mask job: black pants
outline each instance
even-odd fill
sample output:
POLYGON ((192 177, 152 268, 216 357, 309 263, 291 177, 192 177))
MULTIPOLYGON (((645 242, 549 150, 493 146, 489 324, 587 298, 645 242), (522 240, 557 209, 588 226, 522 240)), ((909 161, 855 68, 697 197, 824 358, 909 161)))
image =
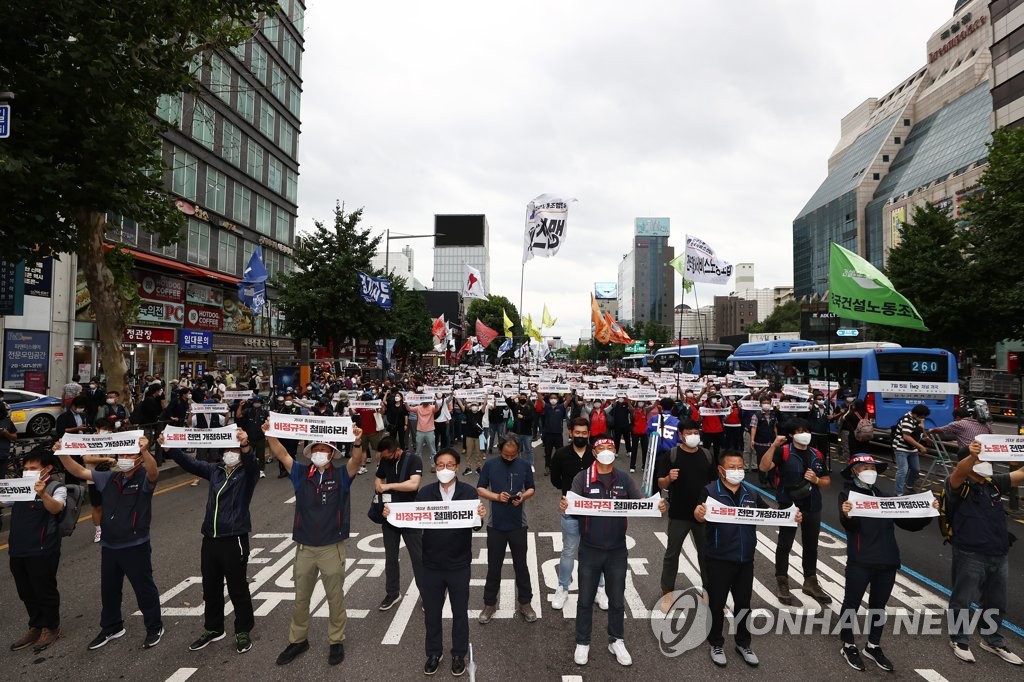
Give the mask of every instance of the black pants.
POLYGON ((469 640, 468 607, 469 597, 470 567, 444 570, 425 566, 421 568, 419 583, 424 609, 424 617, 426 633, 425 648, 427 657, 440 656, 443 652, 443 637, 442 614, 446 592, 450 603, 453 617, 451 656, 466 656, 468 652, 469 640))
POLYGON ((215 632, 223 632, 225 624, 224 607, 224 585, 226 581, 228 594, 234 609, 234 629, 236 633, 251 631, 254 626, 253 607, 247 577, 247 563, 249 555, 249 535, 239 535, 220 538, 203 537, 201 556, 202 583, 205 606, 205 629, 215 632))
POLYGON ((49 554, 27 557, 9 557, 10 569, 16 585, 18 596, 25 605, 29 617, 28 624, 30 628, 41 628, 56 629, 60 624, 60 595, 57 583, 57 574, 60 558, 59 550, 49 554))
POLYGON ((722 446, 724 450, 743 453, 743 428, 738 426, 732 427, 726 425, 723 428, 723 439, 722 446))
POLYGON ((522 604, 530 604, 533 596, 529 570, 526 559, 527 543, 527 527, 522 527, 509 531, 500 531, 488 526, 487 531, 487 559, 488 563, 484 594, 484 605, 497 605, 498 594, 504 559, 507 545, 511 552, 517 591, 517 603, 522 604))
POLYGON ((624 440, 625 444, 625 453, 629 453, 631 449, 631 443, 632 433, 631 428, 625 428, 621 429, 613 429, 613 438, 615 445, 616 453, 618 453, 620 446, 624 440))
POLYGON ((741 563, 709 558, 704 558, 707 575, 706 589, 712 618, 711 629, 707 639, 710 646, 724 646, 723 630, 725 617, 724 611, 728 595, 732 594, 734 605, 733 610, 736 620, 736 628, 735 643, 742 647, 749 647, 752 638, 747 626, 749 614, 753 583, 753 561, 741 563))
POLYGON ((646 468, 647 453, 649 442, 648 434, 632 434, 630 446, 630 469, 636 469, 638 448, 640 450, 642 459, 642 467, 646 468))
MULTIPOLYGON (((802 549, 802 563, 804 579, 815 577, 817 573, 818 545, 821 523, 821 510, 813 511, 801 510, 803 515, 802 523, 799 527, 801 535, 802 549)), ((788 576, 789 562, 790 553, 796 536, 797 527, 780 527, 776 553, 775 576, 788 576)))
POLYGON ((124 624, 121 610, 124 578, 128 579, 135 593, 139 609, 142 613, 147 632, 155 632, 162 628, 159 593, 153 578, 151 543, 148 541, 143 544, 121 549, 102 548, 101 559, 101 627, 104 633, 109 634, 120 631, 124 624))
POLYGON ((719 432, 720 433, 702 433, 701 437, 703 446, 709 450, 713 456, 713 462, 717 463, 721 453, 723 437, 723 433, 719 432))
POLYGON ((563 447, 563 433, 543 432, 542 439, 544 450, 544 463, 546 468, 550 467, 551 456, 556 449, 563 447))
POLYGON ((812 436, 811 446, 819 451, 824 459, 824 467, 826 472, 831 472, 831 457, 829 436, 826 434, 818 434, 814 433, 812 436))
POLYGON ((844 625, 840 632, 841 640, 845 643, 854 644, 854 631, 852 624, 865 592, 870 588, 868 604, 870 628, 868 642, 876 646, 880 644, 885 622, 885 608, 894 587, 898 566, 871 566, 854 563, 848 563, 845 570, 846 584, 841 613, 841 621, 844 625))
POLYGON ((382 524, 383 543, 385 550, 385 557, 386 595, 391 598, 400 595, 400 584, 399 557, 400 542, 404 539, 410 557, 414 580, 418 586, 421 570, 422 544, 422 530, 410 528, 397 528, 386 521, 382 524))
POLYGON ((396 427, 389 430, 389 435, 398 442, 400 447, 405 450, 407 446, 407 440, 408 430, 403 427, 396 427))
POLYGON ((439 422, 435 421, 435 452, 443 448, 448 448, 450 445, 449 421, 439 422))

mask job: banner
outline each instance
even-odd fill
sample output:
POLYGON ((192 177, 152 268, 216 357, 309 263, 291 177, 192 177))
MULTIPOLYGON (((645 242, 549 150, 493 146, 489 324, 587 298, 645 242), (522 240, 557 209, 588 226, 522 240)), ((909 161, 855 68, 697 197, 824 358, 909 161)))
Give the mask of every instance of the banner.
POLYGON ((809 383, 811 389, 815 390, 830 391, 835 391, 839 389, 839 384, 835 381, 815 380, 811 380, 809 383))
POLYGON ((782 391, 783 395, 801 398, 805 400, 809 400, 811 396, 810 392, 804 386, 792 385, 788 384, 782 386, 782 391))
POLYGON ((632 401, 637 402, 654 402, 659 399, 656 391, 652 389, 642 388, 637 388, 627 390, 627 398, 632 401))
POLYGON ((356 400, 350 401, 348 407, 352 410, 376 410, 380 409, 382 405, 380 400, 356 400))
POLYGON ((364 302, 378 306, 385 310, 390 311, 392 306, 391 282, 385 277, 377 278, 357 270, 360 284, 360 294, 364 302))
POLYGON ((486 299, 487 295, 484 288, 480 271, 468 264, 464 264, 464 271, 462 295, 463 298, 469 298, 486 299))
POLYGON ((487 398, 487 393, 486 389, 459 389, 454 392, 454 397, 462 400, 467 403, 479 403, 485 401, 487 398))
POLYGON ((979 456, 979 460, 993 462, 1019 462, 1024 461, 1024 436, 1015 435, 982 434, 974 437, 982 444, 982 451, 979 456))
POLYGON ((166 426, 163 431, 164 441, 164 447, 173 448, 236 448, 240 446, 237 437, 238 426, 233 424, 226 426, 206 429, 198 428, 166 426))
POLYGON ((730 397, 744 397, 750 394, 750 390, 742 388, 726 388, 719 391, 723 396, 730 397))
POLYGON ((794 504, 785 509, 738 507, 723 504, 712 498, 708 498, 704 503, 706 510, 705 522, 710 522, 745 525, 774 526, 786 526, 797 527, 796 517, 798 510, 794 504))
POLYGON ((687 281, 714 284, 727 284, 732 276, 733 272, 733 266, 727 262, 718 258, 714 250, 706 242, 686 234, 684 254, 672 260, 669 264, 687 281))
POLYGON ((35 484, 38 479, 17 478, 19 479, 0 479, 0 503, 9 504, 17 502, 30 502, 35 500, 37 496, 34 489, 35 484))
POLYGON ((99 455, 138 454, 140 450, 138 441, 145 435, 143 430, 134 430, 124 432, 101 434, 75 434, 67 433, 61 438, 60 449, 56 451, 56 455, 73 455, 77 456, 98 454, 99 455))
POLYGON ((471 500, 453 500, 449 502, 412 502, 388 504, 389 513, 387 520, 392 526, 404 528, 437 529, 477 528, 482 524, 478 511, 480 499, 471 500))
POLYGON ((960 390, 959 384, 954 382, 891 381, 868 380, 866 389, 868 393, 883 393, 886 397, 901 398, 910 398, 958 395, 960 390))
POLYGON ((223 396, 226 401, 244 400, 248 400, 254 397, 254 392, 250 390, 236 390, 232 391, 224 391, 223 396))
POLYGON ((810 412, 810 403, 786 401, 788 402, 780 402, 778 406, 779 412, 794 413, 810 412))
POLYGON ((717 408, 705 406, 701 406, 699 411, 701 416, 728 416, 731 412, 731 408, 727 407, 723 408, 717 408))
POLYGON ((760 401, 756 400, 740 400, 738 403, 741 410, 750 411, 760 411, 760 401))
POLYGON ((918 494, 895 497, 877 497, 850 491, 848 499, 852 504, 854 508, 847 514, 851 517, 887 518, 918 518, 939 516, 939 511, 933 507, 934 497, 932 492, 928 491, 918 494))
POLYGON ((568 384, 560 383, 540 383, 537 387, 537 392, 543 394, 549 394, 553 393, 558 394, 562 394, 569 393, 571 390, 568 384))
POLYGON ((479 319, 476 320, 475 329, 476 335, 480 344, 485 348, 491 344, 498 336, 498 332, 495 330, 490 328, 479 319))
POLYGON ((271 428, 265 433, 267 437, 318 442, 347 443, 353 442, 355 438, 352 429, 352 420, 348 417, 341 417, 310 415, 293 415, 278 413, 271 413, 269 419, 271 428))
POLYGON ((828 300, 828 311, 846 319, 860 320, 872 323, 928 331, 921 316, 912 303, 896 290, 889 279, 870 263, 858 255, 833 242, 830 249, 828 300))
POLYGON ((661 502, 661 495, 638 499, 596 499, 584 497, 570 491, 566 495, 568 505, 565 514, 574 515, 614 517, 661 517, 659 506, 661 502))
POLYGON ((192 414, 226 414, 228 411, 228 405, 225 403, 192 403, 189 407, 189 412, 192 414))
POLYGON ((533 199, 527 206, 527 213, 524 237, 524 246, 522 262, 525 264, 535 256, 550 257, 556 255, 566 235, 568 204, 575 199, 566 200, 557 195, 541 194, 533 199))
POLYGON ((750 388, 768 388, 769 385, 769 381, 765 379, 748 379, 744 381, 744 385, 750 388))

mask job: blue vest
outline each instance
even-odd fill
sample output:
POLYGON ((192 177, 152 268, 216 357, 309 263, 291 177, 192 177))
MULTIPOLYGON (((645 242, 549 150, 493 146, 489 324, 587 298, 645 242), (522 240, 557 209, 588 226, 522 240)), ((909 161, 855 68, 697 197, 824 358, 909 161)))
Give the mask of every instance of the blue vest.
POLYGON ((146 470, 141 466, 135 473, 129 476, 119 472, 112 475, 102 490, 103 519, 102 545, 109 548, 124 548, 139 545, 148 541, 152 515, 152 499, 153 489, 146 483, 146 470))
POLYGON ((346 540, 350 533, 350 501, 349 492, 351 481, 346 468, 329 465, 325 469, 322 477, 314 466, 305 467, 296 463, 292 467, 299 467, 303 473, 303 478, 296 486, 296 507, 293 528, 293 539, 297 544, 313 546, 326 546, 346 540))
POLYGON ((35 500, 27 502, 17 502, 12 505, 11 518, 11 528, 9 536, 9 556, 18 558, 49 555, 60 550, 61 536, 57 529, 57 515, 52 514, 46 510, 38 496, 35 500))
MULTIPOLYGON (((708 522, 706 531, 705 556, 724 561, 744 563, 753 561, 757 541, 756 536, 757 527, 753 525, 732 524, 708 522)), ((737 499, 719 480, 706 485, 708 497, 729 506, 754 508, 758 506, 758 496, 744 483, 739 487, 737 499)))

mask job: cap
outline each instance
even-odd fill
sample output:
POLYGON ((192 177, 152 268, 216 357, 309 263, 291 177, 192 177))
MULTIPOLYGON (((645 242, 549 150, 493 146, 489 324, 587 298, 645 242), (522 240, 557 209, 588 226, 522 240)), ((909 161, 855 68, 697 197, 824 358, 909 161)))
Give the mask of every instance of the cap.
POLYGON ((880 473, 884 472, 889 467, 887 463, 875 459, 870 454, 862 453, 852 455, 847 466, 842 470, 841 474, 844 479, 852 480, 853 476, 852 470, 854 466, 861 464, 873 464, 876 470, 880 473))
POLYGON ((306 459, 310 461, 313 447, 317 445, 327 445, 331 447, 333 451, 331 455, 331 459, 338 457, 342 454, 333 443, 327 442, 318 442, 311 442, 306 445, 303 450, 303 454, 306 459))

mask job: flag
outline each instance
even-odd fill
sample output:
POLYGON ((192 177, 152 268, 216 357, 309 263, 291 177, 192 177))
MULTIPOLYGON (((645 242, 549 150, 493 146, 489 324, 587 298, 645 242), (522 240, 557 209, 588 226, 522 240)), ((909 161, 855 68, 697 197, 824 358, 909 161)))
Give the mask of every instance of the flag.
POLYGON ((556 255, 566 236, 566 228, 568 204, 576 199, 564 199, 560 196, 549 194, 541 194, 532 200, 527 206, 526 227, 525 225, 523 260, 524 264, 535 256, 548 257, 556 255))
POLYGON ((605 322, 609 331, 610 339, 613 343, 628 344, 634 343, 632 339, 611 316, 609 312, 605 312, 605 322))
POLYGON ((471 298, 486 299, 487 297, 482 280, 480 271, 468 264, 464 264, 464 276, 462 294, 462 298, 471 298))
POLYGON ((432 324, 432 338, 435 351, 439 353, 444 351, 447 347, 446 340, 448 331, 444 318, 443 313, 439 318, 435 319, 432 324))
POLYGON ((243 281, 238 283, 238 297, 240 302, 251 310, 253 314, 258 316, 266 300, 266 291, 264 283, 252 283, 243 281))
POLYGON ((365 303, 377 305, 383 309, 390 311, 392 307, 391 284, 389 280, 385 277, 374 277, 358 270, 356 271, 360 281, 360 294, 365 303))
POLYGON ((259 283, 266 282, 269 276, 262 259, 262 248, 258 245, 254 250, 245 269, 244 268, 242 280, 248 283, 259 283))
POLYGON ((517 348, 514 353, 514 357, 521 358, 525 354, 529 354, 529 340, 527 340, 517 348))
POLYGON ((511 337, 512 333, 513 323, 507 315, 503 308, 503 316, 504 332, 505 336, 511 337))
POLYGON ((552 318, 545 303, 543 307, 542 323, 542 327, 553 327, 557 322, 557 318, 552 318))
POLYGON ((475 353, 484 352, 485 348, 479 343, 475 343, 472 348, 472 352, 475 353))
POLYGON ((592 309, 592 323, 594 326, 594 340, 599 343, 606 344, 610 341, 610 330, 606 322, 602 316, 593 293, 591 293, 592 309))
POLYGON ((481 320, 477 319, 475 327, 476 333, 480 344, 485 347, 489 346, 498 335, 497 331, 490 328, 485 324, 481 320))
POLYGON ((457 358, 461 358, 463 354, 470 351, 472 347, 472 340, 469 338, 467 338, 464 344, 461 346, 456 355, 457 358))
POLYGON ((684 281, 708 283, 713 284, 727 284, 733 273, 733 266, 725 261, 718 258, 714 250, 706 242, 686 234, 686 246, 683 254, 670 261, 670 265, 683 276, 684 281))
POLYGON ((543 338, 540 331, 535 327, 531 316, 528 314, 523 321, 524 333, 538 342, 543 342, 543 338))
POLYGON ((877 324, 928 331, 921 316, 912 303, 896 290, 888 278, 865 259, 835 243, 831 243, 829 273, 828 310, 842 318, 859 320, 877 324))
POLYGON ((499 358, 505 353, 513 349, 513 341, 511 337, 507 337, 498 349, 497 356, 499 358))

